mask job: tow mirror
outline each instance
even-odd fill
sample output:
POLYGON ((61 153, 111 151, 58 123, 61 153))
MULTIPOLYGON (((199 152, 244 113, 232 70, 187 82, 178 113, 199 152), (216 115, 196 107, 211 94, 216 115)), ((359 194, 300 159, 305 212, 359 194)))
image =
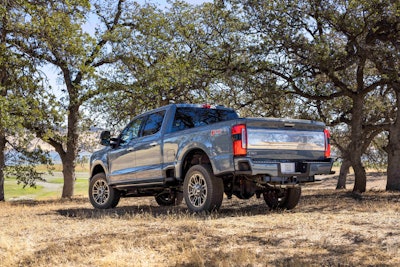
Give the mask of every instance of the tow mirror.
POLYGON ((110 144, 110 140, 111 136, 110 131, 106 130, 107 131, 102 131, 100 135, 100 144, 104 146, 109 146, 110 144))

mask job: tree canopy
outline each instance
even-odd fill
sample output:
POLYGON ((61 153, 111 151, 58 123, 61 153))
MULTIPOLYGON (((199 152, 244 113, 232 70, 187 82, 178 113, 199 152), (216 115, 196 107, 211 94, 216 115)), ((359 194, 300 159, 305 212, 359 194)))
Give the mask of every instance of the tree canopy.
POLYGON ((0 79, 0 168, 1 182, 5 163, 4 157, 9 134, 22 137, 33 134, 53 146, 60 156, 63 164, 64 182, 63 197, 72 197, 73 191, 75 161, 79 145, 79 134, 88 126, 86 122, 119 127, 133 116, 143 111, 173 102, 211 102, 235 108, 243 116, 258 116, 293 117, 323 121, 331 128, 334 144, 342 160, 341 179, 351 165, 357 175, 353 191, 364 192, 366 187, 365 155, 376 148, 387 153, 388 177, 387 190, 400 190, 400 95, 399 70, 400 10, 398 1, 313 0, 277 1, 230 0, 194 5, 180 1, 171 1, 165 6, 149 3, 140 4, 129 0, 110 1, 100 0, 72 0, 33 1, 1 0, 0 79), (61 90, 53 90, 42 70, 47 65, 57 71, 61 90), (96 25, 88 30, 88 25, 96 25))
POLYGON ((53 100, 44 89, 45 83, 45 77, 39 70, 40 65, 35 59, 17 49, 14 38, 21 30, 17 27, 24 22, 24 9, 26 6, 19 1, 3 1, 0 10, 0 200, 4 200, 4 176, 7 174, 16 174, 17 180, 25 185, 29 185, 34 186, 37 179, 42 179, 41 174, 35 170, 35 163, 51 164, 45 155, 47 153, 39 148, 31 149, 31 140, 35 136, 24 127, 24 122, 36 118, 41 118, 43 113, 49 110, 45 106, 53 100), (20 155, 15 159, 10 158, 12 150, 20 155), (15 163, 6 167, 6 162, 13 162, 15 163))
MULTIPOLYGON (((366 174, 362 161, 362 157, 374 138, 386 128, 393 118, 393 104, 396 100, 392 85, 393 79, 398 79, 398 72, 394 75, 381 75, 376 59, 376 55, 381 55, 379 62, 386 62, 385 54, 391 49, 398 55, 399 51, 390 42, 386 45, 379 41, 379 46, 371 44, 382 35, 395 37, 391 41, 395 43, 398 32, 398 3, 390 1, 336 1, 298 0, 300 1, 271 1, 267 2, 251 1, 232 1, 234 8, 242 8, 253 25, 250 31, 258 33, 262 39, 260 52, 269 64, 259 63, 260 69, 276 76, 280 81, 283 90, 299 99, 298 104, 305 103, 299 115, 306 117, 314 117, 311 113, 316 112, 317 118, 322 119, 338 133, 338 138, 333 137, 336 145, 346 163, 341 166, 352 166, 356 175, 354 191, 364 192, 366 187, 366 174), (385 25, 391 32, 386 32, 380 25, 385 25), (388 14, 389 19, 381 14, 388 14)), ((391 57, 387 61, 394 61, 391 57)))

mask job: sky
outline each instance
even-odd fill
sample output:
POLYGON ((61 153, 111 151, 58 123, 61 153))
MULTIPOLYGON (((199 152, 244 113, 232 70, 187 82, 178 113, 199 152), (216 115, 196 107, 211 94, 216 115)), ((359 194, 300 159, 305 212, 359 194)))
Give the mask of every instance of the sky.
MULTIPOLYGON (((92 15, 84 26, 84 30, 89 33, 93 33, 97 23, 96 18, 93 16, 92 15)), ((149 3, 154 3, 160 7, 160 8, 168 6, 168 0, 136 0, 136 2, 142 5, 142 4, 149 3)), ((212 0, 185 0, 187 1, 183 1, 192 5, 199 5, 203 3, 210 2, 212 2, 212 0)))
MULTIPOLYGON (((150 0, 151 1, 145 0, 140 0, 136 2, 141 3, 156 3, 161 5, 159 6, 167 5, 167 1, 165 0, 152 1, 150 0)), ((188 1, 184 1, 190 4, 195 4, 195 5, 204 3, 205 2, 213 2, 210 0, 186 0, 188 1)))
MULTIPOLYGON (((61 91, 65 89, 65 87, 62 80, 59 75, 60 70, 57 68, 48 64, 42 67, 42 71, 46 74, 49 84, 52 88, 53 93, 60 99, 65 95, 61 91)), ((87 22, 83 27, 84 31, 90 34, 94 34, 95 29, 98 23, 98 22, 95 16, 90 16, 87 22)), ((169 5, 167 0, 136 0, 136 2, 140 4, 151 3, 155 3, 161 7, 165 7, 169 5)), ((212 2, 212 0, 188 0, 184 2, 194 5, 198 5, 207 2, 212 2)))

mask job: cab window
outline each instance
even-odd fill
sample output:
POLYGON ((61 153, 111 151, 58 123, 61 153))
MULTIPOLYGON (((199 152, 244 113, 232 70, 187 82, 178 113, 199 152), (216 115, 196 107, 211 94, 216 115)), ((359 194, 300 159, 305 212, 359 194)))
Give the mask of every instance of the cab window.
POLYGON ((130 122, 126 127, 121 133, 120 136, 120 143, 121 145, 129 143, 132 140, 138 137, 139 137, 140 129, 144 119, 145 118, 141 117, 130 122))
POLYGON ((146 136, 154 134, 158 132, 161 128, 164 117, 165 111, 161 111, 149 115, 143 127, 142 136, 146 136))
POLYGON ((195 108, 185 107, 177 108, 172 128, 172 132, 193 128, 201 126, 239 118, 233 110, 215 109, 195 108))

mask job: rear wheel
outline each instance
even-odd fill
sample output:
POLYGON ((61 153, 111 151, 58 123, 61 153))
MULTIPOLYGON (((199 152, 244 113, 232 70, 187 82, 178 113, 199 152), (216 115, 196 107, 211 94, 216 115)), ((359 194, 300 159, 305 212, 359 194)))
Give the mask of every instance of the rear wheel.
POLYGON ((301 188, 302 187, 298 186, 297 187, 285 188, 286 189, 276 190, 269 190, 263 193, 264 199, 267 205, 272 209, 285 209, 289 210, 295 208, 299 202, 301 194, 301 188))
POLYGON ((183 200, 183 196, 181 192, 164 192, 154 197, 156 201, 160 206, 173 206, 181 204, 182 200, 183 200))
POLYGON ((97 173, 91 180, 89 186, 89 198, 91 203, 95 208, 102 209, 114 208, 118 205, 120 198, 120 192, 116 189, 113 188, 108 185, 105 174, 103 173, 97 173))
POLYGON ((215 177, 211 168, 209 165, 195 165, 190 168, 185 177, 183 192, 186 204, 191 211, 198 212, 204 211, 208 212, 219 209, 222 203, 223 197, 224 188, 222 179, 215 177))

